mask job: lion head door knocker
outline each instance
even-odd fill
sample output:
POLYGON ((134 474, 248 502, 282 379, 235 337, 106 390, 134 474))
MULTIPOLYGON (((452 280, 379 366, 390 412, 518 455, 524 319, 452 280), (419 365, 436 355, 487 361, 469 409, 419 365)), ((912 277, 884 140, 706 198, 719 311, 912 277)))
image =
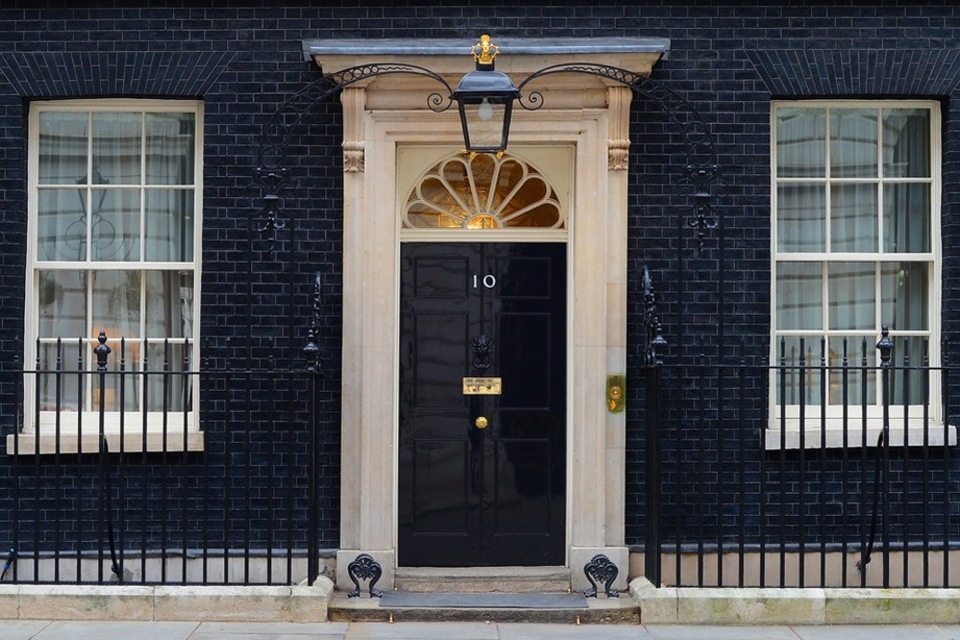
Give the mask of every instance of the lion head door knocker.
POLYGON ((473 366, 479 370, 487 370, 491 365, 491 359, 493 347, 493 342, 487 335, 481 335, 473 340, 472 346, 473 356, 473 366))

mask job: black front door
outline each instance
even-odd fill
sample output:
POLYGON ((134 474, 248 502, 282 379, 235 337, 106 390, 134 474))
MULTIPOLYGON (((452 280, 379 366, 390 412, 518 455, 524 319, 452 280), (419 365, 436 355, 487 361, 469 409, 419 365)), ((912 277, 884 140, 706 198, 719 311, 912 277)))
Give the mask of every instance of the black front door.
POLYGON ((406 243, 401 245, 399 420, 399 523, 398 558, 400 566, 470 566, 563 565, 565 558, 566 409, 566 244, 557 243, 406 243))

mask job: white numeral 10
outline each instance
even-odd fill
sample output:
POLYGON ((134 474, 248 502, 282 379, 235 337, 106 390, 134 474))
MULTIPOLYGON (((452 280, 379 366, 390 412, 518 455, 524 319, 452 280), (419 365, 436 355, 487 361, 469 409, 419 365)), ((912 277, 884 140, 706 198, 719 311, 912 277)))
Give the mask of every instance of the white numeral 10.
POLYGON ((485 288, 490 289, 494 288, 496 285, 496 277, 491 274, 484 275, 481 280, 477 274, 473 274, 473 288, 478 288, 481 281, 485 288))

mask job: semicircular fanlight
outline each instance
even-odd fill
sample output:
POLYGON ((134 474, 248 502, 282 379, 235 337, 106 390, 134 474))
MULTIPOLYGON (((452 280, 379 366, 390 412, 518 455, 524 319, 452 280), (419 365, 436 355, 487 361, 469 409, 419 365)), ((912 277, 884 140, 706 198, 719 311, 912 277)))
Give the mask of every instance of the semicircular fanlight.
POLYGON ((518 157, 504 154, 500 157, 491 154, 459 155, 449 157, 436 164, 423 174, 408 196, 403 213, 403 227, 410 229, 432 229, 451 228, 474 229, 531 228, 564 229, 566 220, 555 190, 538 170, 518 157))

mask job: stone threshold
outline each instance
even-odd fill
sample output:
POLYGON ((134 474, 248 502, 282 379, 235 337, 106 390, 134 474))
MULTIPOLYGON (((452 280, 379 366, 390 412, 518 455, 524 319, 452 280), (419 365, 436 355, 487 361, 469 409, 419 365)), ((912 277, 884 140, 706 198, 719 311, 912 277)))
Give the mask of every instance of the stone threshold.
MULTIPOLYGON (((378 598, 365 595, 351 598, 344 592, 335 592, 328 608, 330 621, 363 622, 433 622, 448 621, 504 623, 509 622, 551 623, 560 624, 638 624, 640 620, 640 610, 636 601, 626 593, 619 598, 587 598, 583 606, 541 608, 528 606, 512 607, 507 603, 490 607, 431 607, 391 606, 378 598)), ((461 590, 456 595, 466 595, 461 590)))
POLYGON ((492 567, 444 568, 430 567, 416 568, 402 567, 395 570, 395 589, 400 591, 429 592, 493 593, 498 592, 558 593, 571 591, 571 570, 565 567, 492 567))

